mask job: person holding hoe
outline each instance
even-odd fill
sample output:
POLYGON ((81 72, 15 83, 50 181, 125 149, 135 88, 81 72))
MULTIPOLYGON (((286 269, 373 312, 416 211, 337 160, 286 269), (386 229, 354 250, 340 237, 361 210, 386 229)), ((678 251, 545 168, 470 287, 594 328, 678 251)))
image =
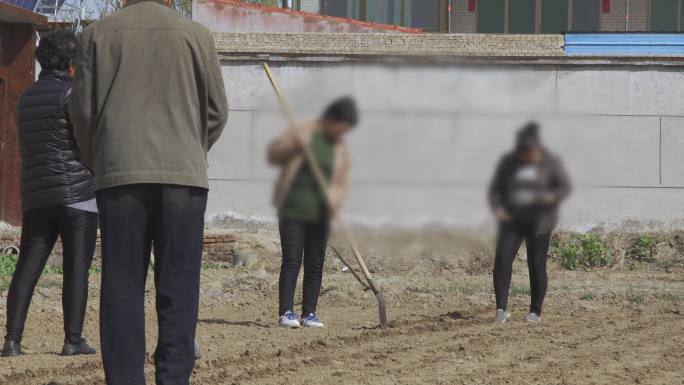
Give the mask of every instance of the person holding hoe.
POLYGON ((539 134, 539 127, 537 123, 532 122, 525 125, 517 134, 517 142, 514 151, 503 156, 496 170, 488 195, 489 203, 499 222, 499 228, 493 275, 497 307, 495 321, 501 323, 505 322, 511 316, 507 310, 508 294, 511 280, 513 263, 523 239, 526 243, 531 291, 531 305, 526 320, 530 322, 540 322, 543 303, 547 288, 547 277, 546 264, 551 234, 558 221, 558 206, 568 195, 571 189, 569 180, 561 161, 543 146, 539 134))
POLYGON ((343 137, 358 123, 358 111, 354 100, 348 96, 335 101, 326 108, 321 118, 313 123, 291 128, 270 144, 268 151, 269 164, 280 167, 281 172, 275 186, 274 203, 278 210, 282 255, 282 262, 279 283, 279 326, 294 328, 303 327, 324 327, 316 314, 331 217, 341 207, 347 191, 350 165, 350 154, 343 137), (318 185, 313 172, 306 161, 304 152, 307 146, 320 168, 328 185, 327 197, 318 185), (294 297, 297 279, 303 262, 304 269, 302 312, 301 324, 294 309, 294 297))

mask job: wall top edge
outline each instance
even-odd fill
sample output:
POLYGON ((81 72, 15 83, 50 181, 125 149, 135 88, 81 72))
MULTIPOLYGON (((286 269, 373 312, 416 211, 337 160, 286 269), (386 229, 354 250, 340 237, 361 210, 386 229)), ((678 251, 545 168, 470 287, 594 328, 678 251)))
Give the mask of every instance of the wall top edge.
POLYGON ((303 62, 345 62, 349 61, 364 62, 428 62, 453 63, 472 62, 585 65, 649 65, 684 66, 684 52, 646 53, 619 52, 578 54, 568 52, 564 35, 513 35, 491 34, 443 34, 395 35, 376 33, 215 33, 216 47, 222 60, 226 61, 263 60, 303 62))

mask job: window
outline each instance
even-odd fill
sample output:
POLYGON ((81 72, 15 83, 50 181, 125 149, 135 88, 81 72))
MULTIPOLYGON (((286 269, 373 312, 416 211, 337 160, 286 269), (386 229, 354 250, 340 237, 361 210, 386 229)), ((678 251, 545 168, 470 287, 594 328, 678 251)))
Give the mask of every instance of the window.
POLYGON ((360 14, 359 12, 360 0, 321 0, 321 13, 327 15, 336 17, 349 18, 359 18, 360 14))
POLYGON ((554 34, 567 32, 568 28, 568 0, 542 0, 541 5, 541 19, 540 32, 547 34, 554 34))
POLYGON ((477 31, 481 33, 513 33, 517 34, 546 33, 554 34, 567 32, 569 30, 579 32, 600 32, 601 6, 601 0, 477 0, 477 31))
POLYGON ((536 14, 536 0, 513 0, 514 6, 509 6, 508 19, 508 33, 524 34, 535 33, 536 28, 535 24, 536 14))
POLYGON ((680 20, 682 11, 680 7, 680 0, 659 0, 650 2, 650 30, 654 32, 674 32, 681 31, 681 24, 680 20))
POLYGON ((600 15, 601 7, 600 0, 572 0, 572 25, 571 32, 596 32, 600 31, 600 15))
POLYGON ((402 0, 371 0, 366 2, 366 20, 381 23, 397 25, 402 25, 402 0))
POLYGON ((477 4, 477 31, 481 33, 505 33, 505 7, 506 3, 505 0, 479 0, 477 4))
POLYGON ((441 4, 441 0, 409 0, 409 11, 410 19, 406 24, 415 28, 421 28, 428 31, 436 31, 441 30, 440 26, 441 18, 440 12, 441 4))
POLYGON ((447 32, 448 28, 448 0, 320 0, 321 13, 327 15, 348 18, 353 18, 364 21, 404 26, 423 29, 424 31, 447 32))

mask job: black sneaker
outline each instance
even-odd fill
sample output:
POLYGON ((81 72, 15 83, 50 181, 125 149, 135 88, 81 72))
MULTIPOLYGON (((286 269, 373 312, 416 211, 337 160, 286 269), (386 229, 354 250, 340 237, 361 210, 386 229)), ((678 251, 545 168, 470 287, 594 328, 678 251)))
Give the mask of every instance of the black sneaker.
POLYGON ((61 355, 64 356, 89 355, 92 355, 96 353, 95 349, 89 346, 85 340, 81 340, 81 342, 75 344, 65 341, 61 355))
POLYGON ((11 340, 6 340, 3 347, 2 352, 0 356, 3 357, 16 357, 21 355, 22 353, 21 349, 21 345, 19 341, 11 340))

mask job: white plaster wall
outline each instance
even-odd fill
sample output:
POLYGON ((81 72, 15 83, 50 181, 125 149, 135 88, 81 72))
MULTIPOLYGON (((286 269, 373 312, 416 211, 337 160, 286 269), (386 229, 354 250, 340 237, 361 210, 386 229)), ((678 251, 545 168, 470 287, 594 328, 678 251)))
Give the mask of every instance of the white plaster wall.
MULTIPOLYGON (((680 70, 662 67, 521 65, 489 66, 459 65, 391 65, 348 63, 285 63, 272 65, 273 72, 301 118, 314 118, 331 99, 347 93, 356 96, 362 110, 362 122, 349 138, 353 154, 352 193, 346 209, 348 218, 366 223, 408 225, 439 223, 455 226, 479 226, 489 222, 489 212, 485 202, 485 191, 499 157, 512 147, 515 130, 528 119, 540 120, 548 147, 563 157, 576 189, 564 208, 562 228, 585 229, 596 227, 683 228, 684 190, 684 78, 680 70)), ((285 128, 285 121, 278 110, 274 95, 259 63, 224 62, 223 72, 231 109, 230 124, 209 157, 211 186, 208 214, 227 212, 272 219, 275 213, 270 206, 271 186, 277 172, 265 164, 265 149, 270 140, 285 128)))

